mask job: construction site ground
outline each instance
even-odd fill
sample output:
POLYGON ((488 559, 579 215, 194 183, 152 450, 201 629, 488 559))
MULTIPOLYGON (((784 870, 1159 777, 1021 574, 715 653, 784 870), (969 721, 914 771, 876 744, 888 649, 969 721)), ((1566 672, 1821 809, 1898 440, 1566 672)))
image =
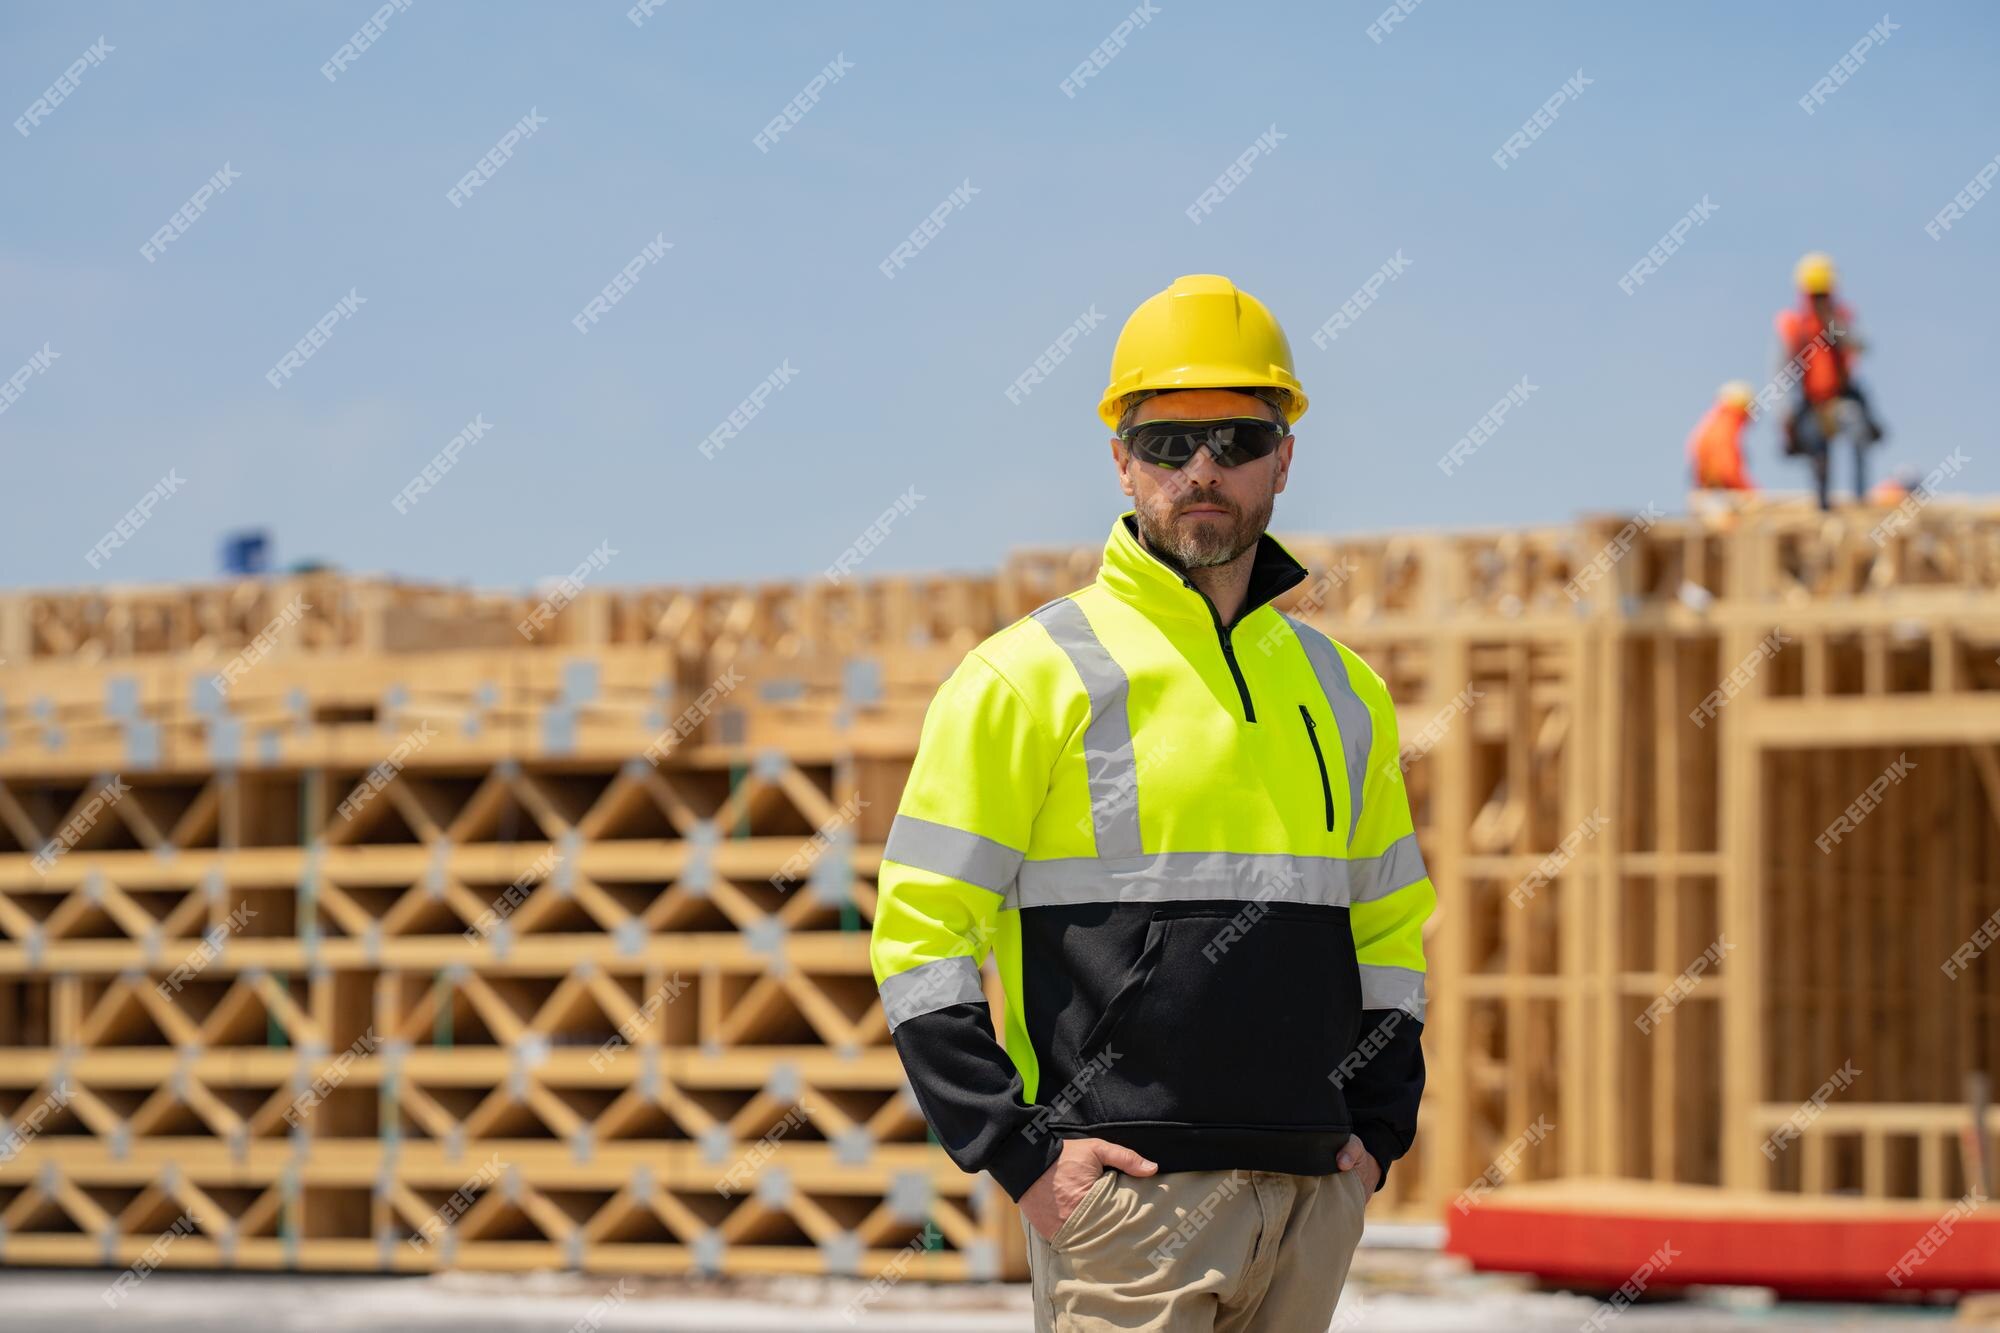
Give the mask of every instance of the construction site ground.
MULTIPOLYGON (((869 1285, 859 1281, 811 1278, 752 1278, 705 1282, 652 1278, 627 1279, 622 1300, 606 1305, 619 1280, 598 1275, 458 1273, 411 1277, 155 1272, 112 1309, 102 1296, 117 1275, 89 1271, 15 1270, 0 1278, 0 1300, 13 1327, 76 1333, 204 1333, 217 1327, 293 1333, 322 1330, 376 1333, 565 1333, 570 1330, 646 1330, 650 1333, 813 1333, 850 1329, 927 1333, 1024 1333, 1032 1327, 1025 1283, 952 1286, 908 1282, 857 1308, 869 1285)), ((1536 1290, 1522 1279, 1469 1273, 1455 1260, 1430 1252, 1363 1248, 1331 1328, 1336 1331, 1523 1333, 1579 1329, 1601 1310, 1601 1295, 1536 1290)), ((1602 1321, 1629 1330, 1697 1329, 1703 1333, 1939 1327, 1953 1322, 1951 1309, 1775 1302, 1749 1289, 1710 1289, 1643 1302, 1602 1321)))

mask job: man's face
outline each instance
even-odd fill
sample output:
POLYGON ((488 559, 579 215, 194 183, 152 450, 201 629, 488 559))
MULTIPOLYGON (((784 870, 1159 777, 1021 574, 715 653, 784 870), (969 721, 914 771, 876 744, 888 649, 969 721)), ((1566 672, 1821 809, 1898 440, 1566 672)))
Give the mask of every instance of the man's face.
MULTIPOLYGON (((1205 448, 1179 470, 1138 460, 1115 436, 1110 443, 1124 493, 1133 498, 1140 533, 1148 548, 1182 570, 1226 564, 1255 545, 1269 524, 1276 494, 1284 489, 1294 442, 1289 434, 1271 455, 1223 469, 1205 448)), ((1276 421, 1279 414, 1267 403, 1253 395, 1226 389, 1191 389, 1159 394, 1140 403, 1133 422, 1250 416, 1276 421)))

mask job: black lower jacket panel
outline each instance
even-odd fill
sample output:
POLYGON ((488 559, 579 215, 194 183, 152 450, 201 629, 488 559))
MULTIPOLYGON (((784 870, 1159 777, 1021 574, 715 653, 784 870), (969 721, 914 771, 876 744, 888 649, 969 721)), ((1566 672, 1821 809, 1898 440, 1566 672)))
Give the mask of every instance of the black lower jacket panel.
POLYGON ((1268 902, 1208 901, 1029 908, 1021 912, 1025 1020, 1041 1066, 1037 1102, 1048 1109, 1049 1124, 1067 1137, 1086 1132, 1134 1147, 1167 1169, 1262 1169, 1321 1174, 1335 1169, 1333 1157, 1353 1129, 1346 1093, 1354 1080, 1330 1078, 1355 1048, 1364 1020, 1354 944, 1346 908, 1268 902))

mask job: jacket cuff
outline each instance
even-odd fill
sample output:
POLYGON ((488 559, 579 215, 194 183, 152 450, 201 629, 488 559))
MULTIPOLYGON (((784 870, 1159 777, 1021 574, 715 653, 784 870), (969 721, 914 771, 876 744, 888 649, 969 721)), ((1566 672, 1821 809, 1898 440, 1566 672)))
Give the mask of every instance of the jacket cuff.
POLYGON ((1016 1133, 997 1149, 985 1168, 1016 1203, 1061 1155, 1061 1140, 1052 1133, 1045 1133, 1036 1141, 1031 1141, 1022 1134, 1016 1133))
POLYGON ((1385 1184, 1392 1162, 1401 1155, 1400 1138, 1388 1125, 1380 1122, 1371 1122, 1355 1126, 1352 1132, 1361 1139, 1363 1146, 1378 1164, 1381 1174, 1377 1187, 1377 1192, 1385 1184))

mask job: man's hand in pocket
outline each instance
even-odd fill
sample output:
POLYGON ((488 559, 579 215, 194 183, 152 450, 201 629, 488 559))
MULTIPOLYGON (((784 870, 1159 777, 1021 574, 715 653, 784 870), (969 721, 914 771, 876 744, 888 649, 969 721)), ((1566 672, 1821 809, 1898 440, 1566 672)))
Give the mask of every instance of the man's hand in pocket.
POLYGON ((1020 1209, 1036 1232, 1046 1239, 1053 1237, 1105 1169, 1116 1169, 1135 1176, 1151 1176, 1158 1166, 1129 1148, 1098 1138, 1064 1140, 1060 1156, 1018 1201, 1020 1209))
POLYGON ((1382 1172, 1379 1164, 1366 1149, 1358 1136, 1350 1136, 1349 1140, 1337 1154, 1337 1164, 1342 1171, 1359 1170, 1364 1189, 1364 1201, 1371 1198, 1381 1183, 1382 1172))

